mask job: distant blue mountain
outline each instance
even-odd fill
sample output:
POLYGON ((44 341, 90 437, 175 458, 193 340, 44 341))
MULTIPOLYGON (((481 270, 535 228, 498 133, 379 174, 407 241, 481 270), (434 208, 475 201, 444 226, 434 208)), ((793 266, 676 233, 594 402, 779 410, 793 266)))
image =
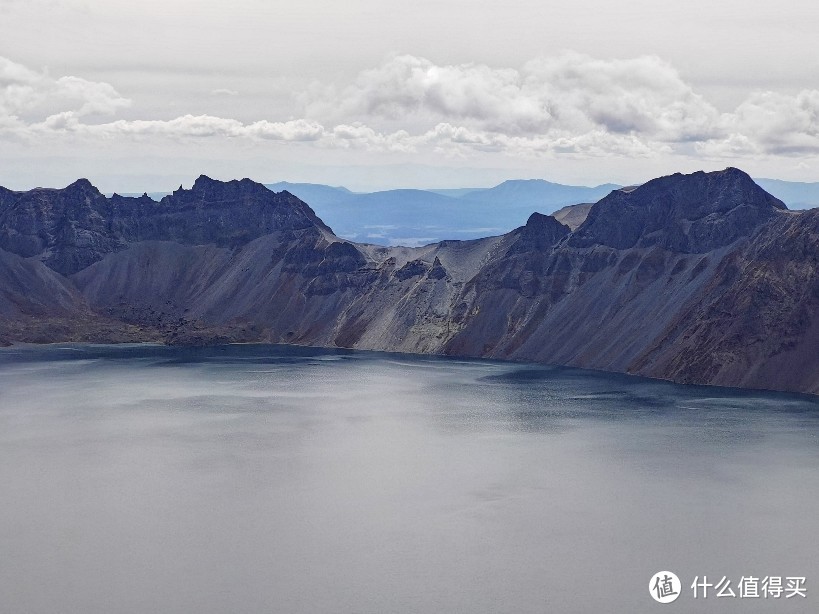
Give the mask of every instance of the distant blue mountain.
POLYGON ((754 181, 761 187, 784 202, 790 209, 805 209, 819 207, 819 183, 810 183, 794 182, 772 179, 755 179, 754 181))
POLYGON ((502 207, 526 208, 530 214, 535 211, 542 213, 549 213, 563 206, 585 202, 595 202, 622 186, 614 184, 605 184, 593 187, 565 185, 550 182, 540 179, 528 180, 507 180, 495 187, 483 190, 470 192, 463 197, 478 202, 494 203, 502 207), (547 211, 540 209, 552 209, 547 211))
POLYGON ((444 238, 476 238, 505 232, 525 222, 525 219, 506 222, 501 221, 502 216, 488 207, 424 190, 402 189, 360 194, 346 193, 337 193, 334 198, 329 192, 318 194, 313 188, 309 191, 294 187, 289 191, 309 204, 324 222, 330 226, 338 235, 358 241, 387 245, 418 245, 435 242, 444 238), (319 197, 312 197, 311 192, 319 197))
POLYGON ((334 205, 353 195, 351 191, 344 187, 335 187, 321 184, 307 183, 294 183, 282 181, 272 184, 265 184, 265 186, 275 192, 279 192, 285 190, 296 196, 314 208, 334 205))
POLYGON ((456 198, 460 198, 466 196, 467 194, 484 191, 491 188, 457 188, 453 189, 427 189, 427 191, 442 195, 456 198))
POLYGON ((598 200, 619 186, 611 184, 594 188, 556 184, 541 180, 511 180, 492 188, 466 188, 447 190, 400 189, 368 193, 353 193, 346 189, 314 184, 302 184, 283 182, 265 185, 275 191, 286 190, 308 203, 324 221, 340 236, 360 241, 386 245, 419 245, 446 239, 469 239, 501 234, 523 225, 534 211, 549 214, 566 205, 598 200))

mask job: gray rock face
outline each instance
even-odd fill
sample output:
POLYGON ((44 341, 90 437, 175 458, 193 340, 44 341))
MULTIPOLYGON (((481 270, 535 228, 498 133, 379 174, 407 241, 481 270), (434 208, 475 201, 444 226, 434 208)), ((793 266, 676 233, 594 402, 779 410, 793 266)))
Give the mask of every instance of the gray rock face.
POLYGON ((37 256, 51 268, 62 274, 68 274, 84 268, 104 255, 121 248, 126 244, 125 240, 114 231, 115 219, 113 204, 86 180, 82 179, 61 190, 37 189, 26 192, 15 192, 4 190, 0 196, 0 249, 26 257, 37 256))
POLYGON ((562 208, 556 211, 552 214, 554 218, 574 231, 585 221, 591 208, 594 203, 580 203, 582 204, 570 205, 562 208))
POLYGON ((684 382, 701 382, 750 387, 768 387, 819 393, 819 239, 819 209, 779 217, 721 260, 696 301, 691 301, 668 323, 660 342, 649 348, 633 366, 636 372, 650 373, 684 382))
POLYGON ((258 237, 282 230, 293 231, 317 227, 330 232, 307 205, 287 192, 274 193, 247 178, 240 181, 220 182, 201 175, 190 190, 180 189, 160 201, 135 213, 127 206, 119 207, 122 223, 122 231, 130 242, 149 240, 175 241, 184 244, 213 244, 221 246, 240 246, 258 237))
POLYGON ((303 203, 285 191, 277 194, 249 180, 220 182, 200 176, 191 190, 178 190, 158 203, 146 198, 103 197, 84 180, 62 190, 0 191, 0 340, 163 340, 170 343, 261 341, 528 360, 634 373, 677 380, 819 393, 819 274, 819 214, 789 212, 739 170, 662 177, 635 189, 614 192, 589 208, 587 217, 574 231, 551 216, 533 214, 525 225, 503 236, 470 241, 447 241, 419 248, 372 246, 341 240, 303 203))

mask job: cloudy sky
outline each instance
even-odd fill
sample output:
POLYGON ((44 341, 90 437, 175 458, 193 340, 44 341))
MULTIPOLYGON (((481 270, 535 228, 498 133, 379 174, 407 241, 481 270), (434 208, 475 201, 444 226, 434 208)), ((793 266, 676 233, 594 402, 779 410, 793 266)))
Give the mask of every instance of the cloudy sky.
POLYGON ((819 182, 819 57, 815 40, 819 25, 819 3, 810 0, 750 3, 736 0, 690 0, 686 2, 581 0, 571 2, 439 0, 302 0, 295 2, 236 0, 230 3, 186 0, 0 0, 0 185, 17 189, 64 185, 83 175, 106 191, 164 190, 191 183, 200 172, 224 179, 247 176, 262 181, 313 181, 357 188, 489 186, 508 178, 541 178, 574 184, 630 183, 673 172, 739 166, 755 176, 819 182))

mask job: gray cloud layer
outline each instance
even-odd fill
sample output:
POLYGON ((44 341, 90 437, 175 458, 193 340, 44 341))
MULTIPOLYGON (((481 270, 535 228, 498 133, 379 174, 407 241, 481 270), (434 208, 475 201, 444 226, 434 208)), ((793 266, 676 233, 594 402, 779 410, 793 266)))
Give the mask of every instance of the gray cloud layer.
MULTIPOLYGON (((55 77, 0 57, 0 139, 40 144, 74 139, 84 142, 115 138, 136 140, 245 139, 251 142, 287 142, 328 149, 360 149, 379 152, 432 153, 455 158, 491 151, 512 157, 553 156, 585 157, 604 156, 642 157, 677 153, 717 159, 819 155, 819 90, 804 90, 795 94, 754 91, 731 112, 722 112, 691 87, 671 64, 653 56, 600 60, 573 52, 531 60, 519 68, 498 68, 480 64, 438 65, 424 58, 407 55, 393 56, 377 67, 362 72, 348 86, 318 84, 302 93, 291 119, 271 118, 251 122, 205 114, 186 114, 170 119, 151 118, 123 119, 115 116, 136 103, 119 93, 113 84, 68 75, 55 77)), ((241 105, 241 94, 230 90, 213 90, 214 95, 228 96, 241 105)))

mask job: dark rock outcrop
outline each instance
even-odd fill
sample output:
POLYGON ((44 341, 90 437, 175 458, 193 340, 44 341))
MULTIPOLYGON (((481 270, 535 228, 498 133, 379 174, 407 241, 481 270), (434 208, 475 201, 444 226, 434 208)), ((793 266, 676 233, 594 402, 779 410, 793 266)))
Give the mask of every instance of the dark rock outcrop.
POLYGON ((71 274, 98 260, 104 255, 121 248, 126 244, 126 239, 117 233, 113 203, 102 195, 88 180, 80 179, 62 190, 48 189, 37 189, 26 192, 5 191, 0 198, 0 248, 23 257, 36 256, 52 269, 62 274, 71 274))
POLYGON ((201 175, 190 190, 181 189, 157 202, 144 195, 138 199, 115 195, 108 200, 84 178, 63 189, 37 189, 26 192, 3 191, 0 195, 0 249, 26 257, 37 257, 54 270, 65 275, 73 274, 132 243, 143 241, 171 241, 188 245, 210 244, 233 247, 240 246, 258 237, 278 231, 318 228, 331 232, 306 204, 286 192, 277 194, 250 180, 222 182, 201 175))
POLYGON ((652 180, 633 190, 616 190, 591 207, 585 222, 576 230, 569 242, 574 247, 586 247, 604 245, 619 249, 659 246, 665 249, 681 253, 702 253, 723 247, 754 232, 759 225, 786 208, 784 204, 763 190, 746 173, 734 168, 730 168, 714 173, 697 172, 690 175, 677 174, 652 180))

